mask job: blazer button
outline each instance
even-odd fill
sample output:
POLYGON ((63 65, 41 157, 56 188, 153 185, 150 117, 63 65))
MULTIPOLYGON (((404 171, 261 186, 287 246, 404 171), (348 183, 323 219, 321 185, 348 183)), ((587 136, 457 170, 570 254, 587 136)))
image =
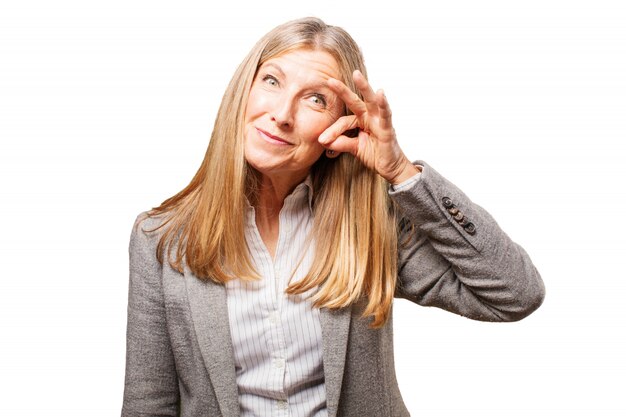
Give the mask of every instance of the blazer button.
POLYGON ((454 207, 454 205, 452 201, 449 197, 443 197, 442 200, 443 204, 445 208, 449 208, 454 207))
POLYGON ((466 217, 464 218, 460 221, 459 220, 459 224, 460 226, 465 228, 466 226, 470 224, 470 222, 466 217))
POLYGON ((453 207, 447 209, 450 214, 454 216, 455 215, 459 212, 459 209, 453 206, 453 207))
POLYGON ((464 229, 468 234, 473 235, 475 234, 476 230, 476 228, 474 224, 470 222, 464 228, 464 229))
POLYGON ((464 217, 464 214, 460 211, 455 215, 452 217, 458 222, 462 221, 464 217))

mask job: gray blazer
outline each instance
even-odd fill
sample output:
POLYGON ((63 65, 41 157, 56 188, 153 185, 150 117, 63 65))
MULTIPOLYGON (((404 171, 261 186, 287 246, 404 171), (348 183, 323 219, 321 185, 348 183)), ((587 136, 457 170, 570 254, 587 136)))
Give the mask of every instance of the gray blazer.
MULTIPOLYGON (((122 416, 216 416, 233 417, 239 415, 238 394, 224 285, 197 279, 186 267, 182 275, 166 264, 161 267, 156 258, 157 235, 142 233, 141 228, 151 229, 159 223, 157 219, 146 219, 140 228, 133 227, 130 242, 130 276, 128 308, 126 369, 122 416)), ((416 238, 399 252, 399 277, 396 295, 423 306, 435 306, 475 320, 488 321, 517 321, 527 316, 542 304, 545 292, 543 281, 525 251, 509 239, 489 214, 423 161, 416 161, 424 167, 420 181, 408 190, 393 193, 393 198, 417 229, 416 238)), ((329 416, 409 416, 395 379, 392 319, 381 329, 369 329, 367 321, 359 318, 365 303, 361 302, 340 310, 321 309, 324 375, 329 416)))

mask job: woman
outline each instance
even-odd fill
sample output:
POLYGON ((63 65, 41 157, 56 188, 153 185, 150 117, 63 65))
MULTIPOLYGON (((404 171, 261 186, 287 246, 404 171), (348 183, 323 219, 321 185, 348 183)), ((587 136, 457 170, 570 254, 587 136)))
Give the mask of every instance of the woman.
POLYGON ((424 162, 411 163, 399 147, 392 124, 390 107, 382 91, 374 92, 368 83, 360 49, 346 32, 312 17, 282 24, 262 38, 243 61, 226 89, 203 164, 189 185, 159 207, 138 216, 131 236, 126 379, 122 415, 236 416, 240 415, 345 416, 408 416, 394 374, 391 308, 393 297, 402 297, 424 306, 436 306, 479 321, 518 321, 537 309, 545 297, 543 282, 524 250, 509 239, 486 212, 424 162))

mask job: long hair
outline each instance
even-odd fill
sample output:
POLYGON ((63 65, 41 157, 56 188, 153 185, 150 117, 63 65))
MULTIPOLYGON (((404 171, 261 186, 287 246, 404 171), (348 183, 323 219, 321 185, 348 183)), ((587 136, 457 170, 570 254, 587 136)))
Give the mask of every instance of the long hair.
MULTIPOLYGON (((281 24, 260 39, 238 67, 223 96, 203 162, 190 183, 181 191, 148 212, 148 217, 162 217, 162 222, 154 231, 163 228, 157 249, 158 260, 162 263, 165 250, 171 267, 182 273, 184 263, 198 278, 224 283, 232 279, 254 280, 261 278, 254 268, 245 238, 246 207, 250 197, 254 199, 256 174, 244 159, 244 116, 249 92, 258 68, 266 61, 281 54, 301 48, 327 51, 337 60, 343 83, 361 96, 352 79, 353 70, 358 69, 366 76, 364 61, 359 47, 346 31, 338 27, 327 25, 318 18, 305 18, 281 24)), ((315 307, 345 308, 362 297, 368 300, 362 316, 374 316, 370 326, 377 329, 385 324, 390 314, 397 277, 397 249, 398 229, 395 210, 388 195, 386 181, 349 154, 344 153, 332 160, 322 155, 311 169, 313 184, 313 240, 315 244, 315 255, 312 267, 303 279, 288 285, 286 293, 295 294, 319 287, 311 296, 315 307)), ((352 114, 344 105, 344 115, 352 114)))

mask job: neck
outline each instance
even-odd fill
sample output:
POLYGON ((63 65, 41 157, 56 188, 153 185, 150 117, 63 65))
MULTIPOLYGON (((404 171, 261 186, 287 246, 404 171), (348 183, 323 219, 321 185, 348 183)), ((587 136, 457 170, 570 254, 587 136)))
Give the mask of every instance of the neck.
POLYGON ((306 178, 307 172, 302 175, 294 175, 287 178, 271 177, 265 175, 261 175, 258 183, 259 187, 255 204, 255 219, 258 231, 270 255, 274 260, 276 246, 278 241, 279 231, 279 216, 286 197, 293 191, 296 186, 306 178))
POLYGON ((269 176, 261 174, 255 208, 257 221, 268 222, 277 221, 285 199, 294 189, 300 183, 307 177, 308 171, 302 174, 290 176, 269 176))

